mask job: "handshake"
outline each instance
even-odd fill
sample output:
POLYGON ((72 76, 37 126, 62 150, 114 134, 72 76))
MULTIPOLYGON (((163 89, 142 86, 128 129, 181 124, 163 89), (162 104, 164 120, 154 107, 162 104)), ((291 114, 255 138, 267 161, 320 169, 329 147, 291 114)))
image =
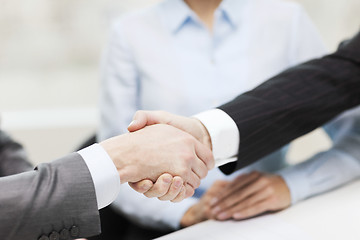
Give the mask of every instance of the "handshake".
POLYGON ((160 111, 138 111, 135 115, 133 120, 128 127, 129 133, 117 136, 104 141, 100 143, 113 161, 118 171, 121 183, 128 182, 132 188, 148 197, 156 197, 162 200, 169 200, 174 202, 178 202, 193 195, 196 188, 198 188, 201 180, 207 176, 208 171, 215 166, 214 158, 211 149, 211 139, 204 125, 198 119, 184 117, 160 111))

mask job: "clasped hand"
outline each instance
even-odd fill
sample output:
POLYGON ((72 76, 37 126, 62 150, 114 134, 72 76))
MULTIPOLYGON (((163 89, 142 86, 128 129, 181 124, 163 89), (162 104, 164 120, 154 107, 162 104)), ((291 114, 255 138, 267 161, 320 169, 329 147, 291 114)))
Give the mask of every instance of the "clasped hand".
MULTIPOLYGON (((200 184, 200 180, 206 176, 208 171, 213 168, 215 164, 211 149, 211 141, 208 133, 206 129, 199 120, 180 116, 161 111, 139 111, 135 114, 133 122, 128 127, 130 134, 139 137, 133 141, 140 142, 141 149, 134 149, 132 150, 149 160, 147 163, 140 171, 140 162, 138 165, 138 171, 135 175, 143 175, 145 178, 127 180, 132 188, 148 197, 156 197, 162 200, 168 200, 177 202, 193 195, 194 191, 200 184), (155 173, 149 174, 149 171, 153 171, 156 169, 155 173), (144 134, 150 132, 146 138, 144 134), (145 175, 140 172, 144 171, 145 175), (158 133, 154 134, 155 130, 158 133), (156 163, 157 168, 154 168, 156 163)), ((120 177, 127 173, 120 173, 120 177)), ((138 157, 134 156, 135 160, 138 157)))

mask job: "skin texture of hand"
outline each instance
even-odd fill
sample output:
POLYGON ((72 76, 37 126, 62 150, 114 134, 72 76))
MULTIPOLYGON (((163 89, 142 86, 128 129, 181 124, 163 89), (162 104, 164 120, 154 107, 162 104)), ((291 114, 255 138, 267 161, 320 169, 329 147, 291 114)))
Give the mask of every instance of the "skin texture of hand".
POLYGON ((218 193, 222 191, 230 182, 228 181, 222 181, 220 180, 215 182, 201 198, 198 203, 189 208, 182 218, 180 223, 182 227, 187 227, 201 222, 209 219, 212 217, 211 212, 211 204, 214 198, 218 196, 218 193))
POLYGON ((144 180, 137 183, 129 183, 130 186, 139 193, 143 193, 145 196, 150 198, 154 197, 158 197, 159 200, 166 201, 179 202, 187 197, 186 191, 186 187, 183 182, 182 178, 178 176, 172 177, 172 175, 165 173, 158 178, 155 184, 149 180, 144 180))
MULTIPOLYGON (((206 129, 200 121, 194 118, 189 118, 176 115, 167 112, 161 111, 137 111, 133 119, 128 128, 129 132, 134 132, 139 130, 147 126, 157 124, 165 124, 173 126, 186 132, 192 135, 199 141, 205 145, 210 149, 212 148, 211 141, 209 134, 206 129)), ((143 194, 145 190, 151 188, 151 183, 145 180, 139 182, 130 184, 131 187, 137 191, 138 191, 142 188, 144 188, 143 194)), ((164 183, 158 183, 156 188, 161 188, 161 191, 166 191, 164 183)), ((176 197, 176 202, 180 201, 184 199, 184 195, 176 197)), ((161 201, 165 198, 170 194, 166 194, 163 199, 159 198, 161 201)), ((186 192, 185 196, 190 196, 186 192)), ((188 187, 186 191, 188 193, 188 187)), ((215 164, 214 162, 211 164, 215 164)))
POLYGON ((240 220, 255 216, 268 211, 276 211, 284 209, 290 206, 291 202, 291 197, 290 192, 285 182, 280 175, 269 175, 257 172, 251 172, 253 173, 241 175, 235 179, 222 191, 220 193, 217 198, 213 199, 211 213, 212 217, 218 220, 226 220, 231 219, 240 220))
POLYGON ((159 197, 165 200, 176 200, 175 193, 180 194, 179 200, 181 195, 184 190, 179 185, 179 176, 185 185, 185 197, 193 195, 194 189, 200 185, 200 180, 206 176, 209 169, 213 168, 214 164, 214 160, 211 151, 189 134, 169 125, 161 124, 156 125, 149 126, 135 132, 122 135, 106 140, 100 143, 107 152, 117 168, 122 183, 127 182, 135 183, 145 179, 148 179, 137 189, 149 196, 155 197, 159 197), (160 176, 165 173, 171 174, 170 178, 165 175, 157 181, 160 176), (162 190, 163 185, 168 186, 167 191, 162 190), (151 188, 151 183, 155 183, 152 187, 151 188), (147 190, 150 186, 151 190, 147 190))
POLYGON ((165 124, 170 125, 186 132, 190 134, 210 149, 212 148, 210 135, 205 127, 198 119, 185 117, 177 115, 162 111, 137 111, 134 116, 133 120, 128 127, 129 132, 133 132, 148 126, 156 124, 165 124))

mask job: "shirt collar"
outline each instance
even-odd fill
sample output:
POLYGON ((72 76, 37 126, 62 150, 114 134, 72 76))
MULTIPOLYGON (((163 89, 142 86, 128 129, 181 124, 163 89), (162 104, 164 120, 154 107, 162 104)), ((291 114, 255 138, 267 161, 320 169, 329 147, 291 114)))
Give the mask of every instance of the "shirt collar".
POLYGON ((161 9, 161 13, 163 16, 164 23, 168 26, 171 32, 175 33, 179 31, 187 22, 191 21, 192 18, 194 13, 192 11, 188 6, 183 0, 164 0, 166 1, 162 2, 161 9))
POLYGON ((241 18, 243 17, 243 13, 246 5, 248 4, 249 0, 223 0, 218 9, 218 10, 222 12, 223 16, 224 19, 228 21, 233 28, 237 28, 241 22, 241 18))
MULTIPOLYGON (((196 15, 183 0, 166 0, 162 3, 161 10, 162 8, 161 14, 163 17, 164 22, 169 28, 172 33, 176 33, 184 27, 188 23, 191 21, 196 21, 199 19, 196 15)), ((223 19, 229 23, 233 28, 237 28, 241 20, 243 10, 245 5, 250 0, 223 0, 217 10, 223 19)))

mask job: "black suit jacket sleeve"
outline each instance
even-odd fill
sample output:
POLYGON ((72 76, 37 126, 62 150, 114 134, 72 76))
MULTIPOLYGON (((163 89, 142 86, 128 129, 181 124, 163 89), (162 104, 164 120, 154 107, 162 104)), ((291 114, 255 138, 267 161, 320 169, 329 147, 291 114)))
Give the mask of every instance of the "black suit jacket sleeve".
POLYGON ((278 75, 254 89, 240 96, 219 108, 226 112, 236 123, 240 132, 240 144, 237 162, 223 166, 222 170, 227 173, 243 167, 276 150, 296 138, 315 129, 345 110, 360 104, 360 32, 352 40, 343 43, 335 53, 319 59, 313 60, 287 70, 278 75))

